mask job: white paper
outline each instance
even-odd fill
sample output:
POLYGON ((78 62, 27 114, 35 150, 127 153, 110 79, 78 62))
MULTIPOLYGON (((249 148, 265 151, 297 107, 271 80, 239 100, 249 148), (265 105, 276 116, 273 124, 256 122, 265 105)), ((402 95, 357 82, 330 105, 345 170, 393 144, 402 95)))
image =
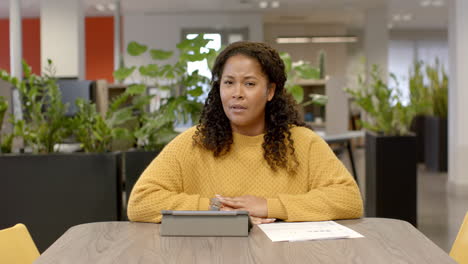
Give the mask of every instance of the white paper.
POLYGON ((273 242, 286 241, 293 241, 316 240, 330 239, 353 238, 363 237, 362 235, 351 229, 332 221, 323 221, 321 222, 308 222, 286 223, 280 223, 262 224, 258 225, 263 231, 273 242))

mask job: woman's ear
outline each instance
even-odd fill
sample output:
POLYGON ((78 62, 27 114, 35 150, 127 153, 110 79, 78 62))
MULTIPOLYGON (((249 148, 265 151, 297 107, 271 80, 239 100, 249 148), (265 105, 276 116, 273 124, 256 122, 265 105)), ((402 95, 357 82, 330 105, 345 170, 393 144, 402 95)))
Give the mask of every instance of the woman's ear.
POLYGON ((268 92, 267 98, 268 96, 268 100, 266 101, 271 101, 275 93, 276 85, 276 83, 270 83, 268 89, 267 94, 268 92))

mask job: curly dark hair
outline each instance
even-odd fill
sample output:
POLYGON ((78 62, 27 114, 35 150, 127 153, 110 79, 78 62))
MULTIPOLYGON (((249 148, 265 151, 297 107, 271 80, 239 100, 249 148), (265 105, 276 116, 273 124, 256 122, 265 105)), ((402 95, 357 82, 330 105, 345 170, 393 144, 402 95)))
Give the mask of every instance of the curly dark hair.
POLYGON ((291 173, 295 173, 299 164, 295 155, 294 142, 291 137, 290 129, 291 125, 300 126, 305 126, 305 123, 300 118, 296 108, 296 103, 290 94, 285 91, 284 87, 286 80, 285 66, 277 51, 265 43, 243 41, 233 43, 224 49, 218 56, 213 67, 212 72, 211 89, 206 100, 194 138, 194 143, 214 152, 214 156, 220 156, 229 152, 233 139, 232 131, 229 120, 224 112, 220 94, 220 81, 225 63, 230 57, 240 54, 250 57, 257 60, 261 66, 263 72, 268 78, 268 82, 277 84, 273 98, 266 104, 265 113, 265 126, 266 130, 262 146, 264 150, 264 157, 271 168, 275 171, 279 168, 283 168, 291 173))

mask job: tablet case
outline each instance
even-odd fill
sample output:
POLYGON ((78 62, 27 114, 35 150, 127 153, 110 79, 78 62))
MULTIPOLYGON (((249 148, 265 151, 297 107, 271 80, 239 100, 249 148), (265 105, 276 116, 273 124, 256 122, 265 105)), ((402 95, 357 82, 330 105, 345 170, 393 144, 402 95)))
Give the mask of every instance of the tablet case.
POLYGON ((252 226, 249 215, 247 211, 180 211, 164 210, 160 212, 163 214, 160 230, 160 236, 247 236, 252 226))

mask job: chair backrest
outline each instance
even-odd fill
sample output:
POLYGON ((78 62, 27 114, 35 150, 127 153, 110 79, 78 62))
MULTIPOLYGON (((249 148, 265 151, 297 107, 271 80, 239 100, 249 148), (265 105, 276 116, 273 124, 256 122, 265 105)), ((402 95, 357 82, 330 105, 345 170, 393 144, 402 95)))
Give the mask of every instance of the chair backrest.
POLYGON ((0 263, 30 264, 34 262, 38 258, 40 254, 25 225, 21 224, 18 224, 10 228, 0 230, 0 263))
POLYGON ((464 220, 460 228, 457 236, 454 242, 450 252, 450 256, 458 262, 456 263, 463 264, 468 264, 468 212, 465 216, 464 220))

